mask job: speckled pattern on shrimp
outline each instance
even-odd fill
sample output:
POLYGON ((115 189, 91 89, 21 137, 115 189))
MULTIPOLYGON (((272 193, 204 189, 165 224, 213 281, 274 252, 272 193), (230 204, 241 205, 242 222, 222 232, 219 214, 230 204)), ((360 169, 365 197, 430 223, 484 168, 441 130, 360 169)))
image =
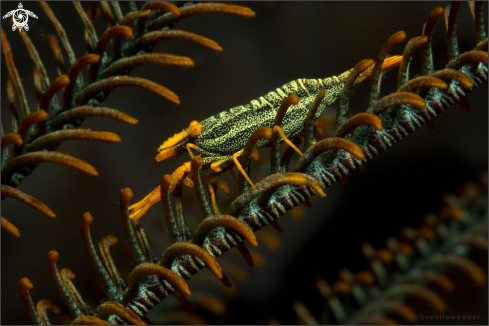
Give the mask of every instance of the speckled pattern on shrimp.
MULTIPOLYGON (((273 127, 276 114, 281 104, 288 95, 297 94, 300 100, 298 104, 290 106, 283 120, 282 128, 286 136, 291 138, 300 133, 304 126, 304 121, 308 111, 316 96, 321 90, 326 90, 326 95, 316 113, 316 118, 320 115, 326 106, 334 102, 340 94, 350 70, 338 76, 322 79, 298 79, 287 84, 243 106, 237 106, 213 116, 200 122, 203 131, 193 142, 202 154, 213 155, 220 154, 226 157, 242 150, 252 132, 258 128, 264 126, 273 127)), ((261 147, 269 144, 269 138, 258 141, 255 147, 261 147)))

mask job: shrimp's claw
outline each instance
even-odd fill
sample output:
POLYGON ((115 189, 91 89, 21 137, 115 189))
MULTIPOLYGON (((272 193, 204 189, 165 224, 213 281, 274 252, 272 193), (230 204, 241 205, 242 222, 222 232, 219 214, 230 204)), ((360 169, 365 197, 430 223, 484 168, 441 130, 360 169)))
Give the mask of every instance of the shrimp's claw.
POLYGON ((176 156, 181 153, 186 151, 185 148, 177 148, 173 147, 171 148, 167 148, 161 151, 155 158, 153 164, 155 166, 159 163, 168 159, 172 157, 176 156))
POLYGON ((129 213, 129 218, 132 220, 137 220, 146 214, 150 207, 157 203, 160 199, 161 195, 160 186, 156 187, 156 188, 140 201, 128 207, 129 213))
MULTIPOLYGON (((159 185, 151 192, 140 201, 128 207, 130 219, 135 220, 140 218, 145 215, 149 209, 161 199, 161 190, 159 185)), ((170 176, 173 181, 168 189, 168 193, 172 192, 177 184, 184 178, 185 174, 190 171, 190 161, 185 163, 175 170, 170 176)))

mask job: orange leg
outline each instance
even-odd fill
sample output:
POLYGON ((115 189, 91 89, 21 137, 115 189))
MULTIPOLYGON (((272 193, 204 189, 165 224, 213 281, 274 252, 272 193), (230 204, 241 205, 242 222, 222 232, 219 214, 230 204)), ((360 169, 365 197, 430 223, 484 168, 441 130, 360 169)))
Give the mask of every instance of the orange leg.
POLYGON ((193 144, 189 143, 186 146, 190 156, 192 159, 194 156, 194 155, 192 151, 192 149, 198 150, 197 146, 193 144))
POLYGON ((241 155, 240 152, 238 152, 233 154, 233 160, 236 165, 236 166, 241 173, 242 173, 245 178, 253 188, 254 189, 256 190, 257 188, 256 187, 251 180, 248 175, 244 170, 239 162, 238 157, 241 155))
POLYGON ((220 168, 218 163, 217 162, 213 162, 210 166, 210 168, 216 172, 221 172, 221 168, 220 168))
MULTIPOLYGON (((253 182, 251 180, 246 172, 241 165, 238 159, 238 157, 242 154, 239 152, 233 154, 233 160, 237 168, 253 188, 253 189, 257 189, 253 182)), ((280 126, 276 125, 273 129, 273 132, 278 132, 281 138, 291 147, 301 156, 303 156, 302 152, 287 138, 280 126)), ((255 150, 257 149, 252 149, 255 150)))
MULTIPOLYGON (((192 149, 197 150, 198 152, 199 148, 194 144, 188 143, 186 146, 191 158, 192 158, 195 156, 192 151, 192 149)), ((210 166, 211 169, 217 172, 220 172, 221 170, 218 163, 217 162, 213 162, 210 166)))
POLYGON ((281 127, 277 125, 275 125, 273 129, 273 133, 278 132, 281 138, 301 156, 303 156, 302 152, 287 138, 283 131, 281 127))

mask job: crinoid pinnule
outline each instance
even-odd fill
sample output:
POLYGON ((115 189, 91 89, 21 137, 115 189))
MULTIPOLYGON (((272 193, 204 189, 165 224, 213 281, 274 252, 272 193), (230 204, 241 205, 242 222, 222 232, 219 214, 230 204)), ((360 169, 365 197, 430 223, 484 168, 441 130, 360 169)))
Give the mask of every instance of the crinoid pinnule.
MULTIPOLYGON (((430 321, 448 323, 452 320, 464 320, 483 324, 487 319, 487 253, 488 249, 487 230, 488 205, 487 196, 487 173, 481 173, 478 183, 464 183, 455 194, 445 194, 441 200, 441 210, 436 214, 427 214, 417 220, 422 223, 416 228, 405 226, 400 229, 397 236, 390 236, 382 247, 374 247, 370 242, 364 242, 361 247, 367 266, 358 271, 345 268, 340 269, 336 280, 332 279, 327 282, 324 278, 318 277, 314 283, 317 290, 322 298, 319 310, 313 304, 314 313, 300 301, 294 301, 292 306, 298 317, 297 324, 374 324, 378 323, 393 324, 423 324, 430 321)), ((304 299, 310 301, 312 296, 304 299)))
MULTIPOLYGON (((38 48, 27 33, 23 33, 19 27, 18 31, 30 58, 29 62, 32 67, 36 102, 35 109, 29 107, 30 98, 26 92, 25 77, 19 73, 18 66, 29 67, 27 62, 15 62, 19 47, 11 47, 7 33, 1 28, 1 44, 9 79, 4 83, 8 105, 4 106, 8 119, 2 119, 2 198, 10 197, 20 201, 51 217, 56 216, 44 203, 21 191, 14 188, 41 163, 54 163, 73 167, 91 176, 98 176, 97 170, 89 163, 56 150, 61 143, 71 140, 92 140, 114 143, 120 142, 121 138, 116 133, 77 128, 87 117, 105 117, 136 125, 138 120, 114 108, 103 107, 99 104, 115 89, 130 87, 145 89, 176 105, 181 104, 178 96, 165 86, 145 78, 128 75, 136 67, 158 64, 189 68, 196 64, 188 57, 162 53, 148 53, 162 40, 181 40, 198 44, 218 52, 224 50, 218 43, 200 35, 181 30, 170 29, 183 18, 206 13, 227 13, 250 18, 256 14, 248 7, 213 3, 178 5, 167 2, 155 2, 133 6, 124 12, 118 2, 113 2, 110 7, 105 3, 85 9, 80 2, 73 2, 73 13, 81 21, 85 35, 85 55, 77 55, 70 40, 71 33, 67 33, 59 18, 48 3, 43 1, 39 5, 52 25, 37 33, 54 33, 37 36, 47 43, 54 57, 58 75, 50 81, 49 67, 41 57, 38 48), (95 24, 102 11, 108 27, 98 34, 95 24), (57 92, 63 93, 58 99, 57 92)), ((27 32, 26 18, 31 12, 24 9, 16 9, 14 17, 14 26, 24 26, 27 32)), ((2 227, 15 236, 20 237, 19 230, 9 221, 2 217, 2 227)))
MULTIPOLYGON (((117 172, 110 176, 119 189, 127 185, 139 185, 137 192, 144 193, 162 176, 156 174, 151 180, 143 177, 149 161, 138 158, 147 152, 140 143, 150 139, 160 140, 169 136, 169 130, 188 125, 190 108, 198 109, 191 118, 201 119, 260 95, 276 87, 278 82, 270 80, 270 70, 282 83, 301 76, 316 76, 319 68, 324 76, 348 69, 364 57, 375 57, 381 44, 396 30, 405 30, 408 37, 421 34, 420 27, 434 6, 430 3, 395 5, 356 4, 351 6, 306 3, 284 4, 277 7, 259 7, 265 18, 260 21, 260 10, 256 20, 258 35, 270 30, 266 37, 257 36, 245 26, 239 25, 229 42, 234 43, 238 50, 223 53, 219 60, 226 67, 234 67, 240 78, 234 78, 239 92, 230 90, 229 80, 237 75, 228 70, 216 80, 212 79, 213 70, 202 70, 203 78, 194 82, 182 81, 189 93, 180 93, 181 99, 195 97, 196 101, 189 103, 188 110, 171 111, 172 120, 155 119, 154 124, 138 131, 142 141, 122 155, 108 149, 106 153, 114 159, 106 162, 107 169, 117 172), (129 161, 129 170, 123 172, 115 162, 129 161), (295 39, 300 45, 296 51, 289 51, 295 39), (290 21, 295 19, 304 23, 290 28, 290 21), (282 49, 274 46, 281 40, 287 45, 282 49), (204 97, 206 106, 212 108, 212 113, 202 109, 204 97), (341 33, 336 29, 331 28, 332 21, 341 27, 341 33), (406 21, 405 12, 413 12, 413 17, 406 21), (268 46, 272 37, 277 39, 273 47, 268 46), (258 65, 259 69, 250 74, 250 68, 258 65), (244 65, 235 67, 237 57, 244 65), (217 90, 220 96, 208 96, 217 90), (121 175, 129 180, 121 184, 121 175), (278 18, 276 25, 269 22, 274 18, 278 18), (241 90, 246 88, 249 92, 245 96, 241 90)), ((480 90, 471 95, 471 113, 451 110, 437 119, 435 131, 423 128, 367 165, 365 172, 351 176, 345 192, 341 190, 344 186, 335 186, 336 191, 329 191, 324 207, 317 201, 309 211, 307 222, 292 230, 286 219, 282 223, 285 254, 272 256, 275 261, 281 257, 292 260, 286 269, 291 274, 285 274, 280 267, 269 269, 276 274, 259 273, 251 276, 258 281, 256 294, 247 300, 253 312, 243 317, 242 306, 230 304, 240 312, 238 316, 229 314, 231 324, 240 316, 242 321, 256 322, 258 318, 262 324, 270 314, 270 310, 279 306, 280 299, 290 297, 296 283, 291 271, 303 271, 308 261, 299 260, 308 250, 303 239, 311 239, 312 235, 318 235, 321 243, 329 239, 327 257, 333 257, 334 252, 343 253, 346 246, 356 247, 354 243, 367 233, 377 235, 380 231, 373 227, 377 210, 382 209, 399 216, 399 212, 417 208, 420 202, 417 196, 437 201, 436 192, 447 192, 441 187, 454 187, 463 180, 472 178, 464 175, 477 173, 487 162, 487 144, 472 141, 480 138, 481 124, 484 132, 487 110, 476 110, 479 106, 473 99, 480 90), (333 203, 338 203, 336 207, 339 219, 332 218, 333 203), (358 209, 348 214, 340 211, 345 208, 358 209), (321 222, 327 223, 327 227, 318 228, 321 222), (446 177, 446 169, 450 170, 450 178, 446 177), (287 254, 300 251, 301 255, 287 254)), ((39 298, 38 293, 55 300, 57 296, 50 281, 45 268, 45 254, 53 248, 59 248, 59 240, 68 248, 60 250, 63 266, 69 266, 77 275, 76 284, 83 284, 96 277, 95 272, 80 273, 74 266, 78 263, 86 264, 85 253, 79 249, 79 224, 63 228, 74 231, 64 240, 58 238, 51 243, 39 244, 39 252, 29 252, 29 263, 39 267, 39 281, 31 277, 35 285, 33 296, 39 298)), ((93 200, 93 207, 70 205, 62 214, 80 216, 82 211, 90 210, 95 216, 114 217, 114 207, 107 202, 117 202, 117 189, 112 188, 111 182, 97 184, 81 179, 74 179, 78 186, 91 185, 83 191, 77 188, 87 201, 93 200)), ((107 229, 120 238, 118 221, 110 222, 108 217, 100 231, 95 225, 92 232, 101 232, 95 238, 105 237, 107 229)), ((459 25, 461 35, 473 35, 473 24, 470 19, 459 25)), ((365 111, 364 97, 357 95, 353 99, 362 98, 357 102, 350 101, 350 107, 365 111)), ((383 81, 382 91, 391 84, 394 92, 397 80, 389 80, 388 75, 383 81)), ((145 111, 152 99, 139 97, 137 102, 145 111)), ((434 58, 445 56, 445 48, 434 48, 434 58)), ((16 289, 12 288, 12 302, 19 301, 16 289)), ((160 220, 163 213, 161 208, 154 213, 160 220)), ((394 223, 398 220, 390 214, 387 222, 394 223)), ((160 230, 155 230, 158 241, 162 241, 160 230)), ((28 275, 30 271, 26 269, 15 274, 28 275)), ((79 289, 84 295, 90 290, 83 287, 79 289)), ((281 313, 290 309, 288 304, 283 306, 281 313)), ((117 264, 126 258, 115 258, 117 264)), ((379 228, 392 228, 392 223, 379 228)), ((485 95, 482 107, 487 107, 485 95)), ((149 216, 145 223, 152 224, 149 216)), ((60 300, 55 303, 61 308, 60 300)))

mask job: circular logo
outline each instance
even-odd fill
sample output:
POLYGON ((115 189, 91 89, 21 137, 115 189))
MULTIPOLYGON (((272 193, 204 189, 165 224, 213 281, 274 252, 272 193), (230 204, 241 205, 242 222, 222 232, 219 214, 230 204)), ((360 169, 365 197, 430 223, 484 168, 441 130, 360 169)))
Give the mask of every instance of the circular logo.
POLYGON ((38 18, 36 14, 31 11, 23 9, 23 4, 19 2, 18 9, 12 10, 2 17, 4 19, 10 17, 12 17, 13 24, 12 26, 12 30, 14 31, 18 28, 19 32, 23 29, 25 29, 25 31, 29 31, 29 26, 27 24, 29 16, 30 16, 37 19, 38 18))
POLYGON ((27 23, 28 19, 28 15, 25 9, 16 9, 12 17, 13 18, 13 22, 16 27, 21 29, 24 28, 25 28, 26 31, 28 31, 28 27, 27 23))

